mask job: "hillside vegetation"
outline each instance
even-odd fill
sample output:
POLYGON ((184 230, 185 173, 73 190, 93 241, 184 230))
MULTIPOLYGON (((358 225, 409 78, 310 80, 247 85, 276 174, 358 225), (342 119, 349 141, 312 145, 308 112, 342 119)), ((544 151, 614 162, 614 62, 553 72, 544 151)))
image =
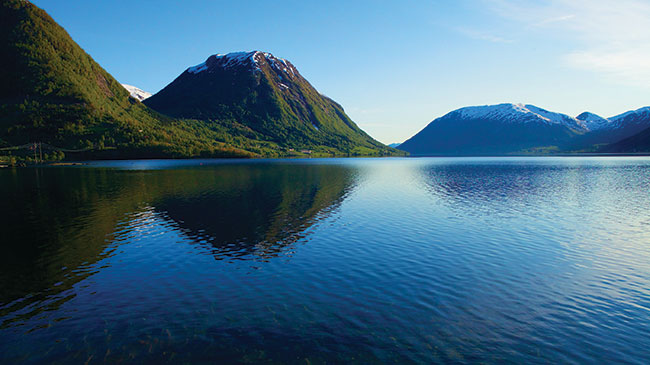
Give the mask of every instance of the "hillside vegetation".
MULTIPOLYGON (((24 148, 16 149, 10 148, 36 142, 42 142, 51 149, 44 152, 51 158, 121 158, 195 157, 240 157, 281 156, 294 153, 284 146, 282 140, 271 140, 236 120, 228 119, 195 120, 169 117, 153 110, 131 97, 126 89, 87 54, 46 12, 27 1, 19 0, 3 0, 0 6, 0 51, 3 56, 3 64, 0 70, 0 154, 6 160, 9 155, 29 160, 33 153, 24 148)), ((380 149, 366 148, 362 152, 369 155, 383 153, 380 149)), ((343 151, 322 149, 322 153, 343 153, 343 151)))

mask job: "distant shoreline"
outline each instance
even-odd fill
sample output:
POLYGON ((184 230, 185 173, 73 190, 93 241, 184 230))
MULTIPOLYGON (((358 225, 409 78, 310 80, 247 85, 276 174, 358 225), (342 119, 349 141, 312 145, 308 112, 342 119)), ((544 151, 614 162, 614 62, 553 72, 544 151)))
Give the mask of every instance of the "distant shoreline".
POLYGON ((216 161, 255 161, 278 160, 314 160, 337 159, 361 159, 384 158, 513 158, 532 157, 530 158, 551 157, 650 157, 650 153, 621 153, 617 154, 611 153, 593 153, 591 154, 567 154, 523 155, 434 155, 388 156, 348 156, 326 157, 271 157, 249 158, 136 158, 114 159, 97 159, 63 162, 57 162, 38 164, 14 165, 0 164, 0 168, 9 168, 13 167, 17 168, 34 167, 58 167, 81 166, 89 165, 94 162, 145 161, 199 161, 203 160, 216 161))

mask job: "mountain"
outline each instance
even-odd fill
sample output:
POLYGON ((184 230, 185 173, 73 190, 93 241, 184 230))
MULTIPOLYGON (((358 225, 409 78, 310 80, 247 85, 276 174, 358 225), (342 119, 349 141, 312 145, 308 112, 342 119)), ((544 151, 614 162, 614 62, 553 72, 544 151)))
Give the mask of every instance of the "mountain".
MULTIPOLYGON (((321 128, 321 133, 312 132, 326 148, 320 150, 294 151, 283 146, 296 135, 298 139, 307 133, 289 128, 280 130, 273 139, 233 119, 182 119, 170 117, 155 111, 139 101, 146 93, 122 85, 97 63, 43 10, 25 0, 3 0, 0 4, 0 51, 2 55, 2 66, 0 70, 0 164, 24 161, 29 162, 37 156, 29 147, 40 141, 45 160, 62 158, 79 159, 113 158, 208 157, 276 157, 291 154, 316 156, 349 153, 368 155, 390 154, 396 151, 380 144, 361 131, 346 117, 340 117, 347 125, 329 123, 332 114, 344 116, 342 108, 325 97, 300 94, 306 100, 322 100, 323 110, 310 110, 314 123, 311 128, 321 128), (340 149, 326 149, 332 145, 339 145, 340 149)), ((256 110, 241 109, 231 115, 258 115, 256 110)), ((222 85, 216 89, 236 94, 238 90, 222 85)), ((309 103, 314 108, 320 105, 309 103)))
POLYGON ((65 30, 54 21, 46 12, 27 1, 19 0, 3 0, 0 4, 0 53, 3 61, 0 71, 0 149, 11 151, 14 157, 22 153, 27 160, 32 153, 21 149, 21 145, 44 141, 46 148, 55 149, 59 158, 62 149, 67 154, 79 151, 76 158, 92 158, 224 156, 253 156, 257 154, 248 146, 256 146, 260 143, 241 137, 237 146, 218 141, 232 137, 231 129, 218 125, 206 126, 193 121, 179 121, 163 116, 130 97, 130 93, 75 43, 65 30))
POLYGON ((605 118, 589 112, 584 112, 574 118, 564 114, 552 112, 532 105, 514 104, 501 104, 497 105, 467 107, 453 111, 442 117, 435 120, 413 137, 398 147, 415 155, 493 155, 561 152, 595 152, 604 145, 611 144, 636 134, 650 126, 649 111, 644 108, 609 118, 605 118))
POLYGON ((629 129, 641 129, 639 132, 610 145, 604 146, 599 152, 624 153, 645 153, 650 152, 650 107, 645 107, 636 110, 627 112, 613 118, 614 122, 621 125, 628 126, 629 129))
POLYGON ((395 148, 400 147, 398 146, 402 143, 392 143, 387 145, 390 147, 395 148))
POLYGON ((569 149, 588 149, 594 152, 603 146, 618 142, 639 133, 650 126, 650 108, 642 108, 637 110, 631 111, 612 117, 604 118, 589 112, 585 112, 581 114, 576 118, 585 122, 589 132, 582 135, 574 140, 569 149))
POLYGON ((159 112, 172 117, 202 120, 219 120, 249 129, 259 138, 287 148, 316 150, 337 153, 365 153, 376 151, 388 154, 395 151, 375 140, 359 128, 346 114, 341 105, 319 92, 305 79, 291 62, 264 52, 254 51, 211 55, 205 62, 187 69, 162 90, 144 101, 146 105, 159 112))
POLYGON ((534 105, 512 104, 498 104, 500 105, 466 107, 451 112, 435 120, 414 136, 400 145, 399 149, 409 152, 413 155, 483 155, 523 153, 531 150, 552 149, 567 145, 573 138, 587 132, 587 123, 564 114, 550 112, 534 105))
POLYGON ((593 113, 585 111, 577 116, 576 119, 583 122, 586 128, 591 131, 611 129, 613 125, 610 120, 602 117, 593 113))
POLYGON ((143 101, 151 96, 152 96, 152 94, 148 92, 142 90, 134 86, 126 84, 122 84, 122 85, 130 94, 130 96, 137 100, 142 102, 143 101))

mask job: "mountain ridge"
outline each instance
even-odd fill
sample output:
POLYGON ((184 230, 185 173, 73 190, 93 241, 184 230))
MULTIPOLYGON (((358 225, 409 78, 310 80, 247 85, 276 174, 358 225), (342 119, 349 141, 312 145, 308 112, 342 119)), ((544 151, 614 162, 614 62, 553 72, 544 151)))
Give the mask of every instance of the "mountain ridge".
POLYGON ((433 121, 415 135, 397 147, 415 155, 453 155, 544 154, 558 152, 597 152, 602 144, 610 144, 634 135, 650 125, 650 108, 644 108, 620 114, 610 118, 604 118, 589 112, 584 112, 576 117, 554 112, 529 104, 502 103, 494 105, 472 106, 456 109, 433 121))

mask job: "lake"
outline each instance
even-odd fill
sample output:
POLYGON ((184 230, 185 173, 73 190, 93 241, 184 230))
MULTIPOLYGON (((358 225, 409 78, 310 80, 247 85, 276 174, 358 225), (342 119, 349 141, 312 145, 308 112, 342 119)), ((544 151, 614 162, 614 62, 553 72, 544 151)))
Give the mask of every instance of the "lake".
POLYGON ((650 363, 650 157, 596 158, 512 158, 423 158, 266 160, 175 160, 92 162, 86 166, 0 169, 0 363, 144 363, 429 363, 433 362, 542 363, 650 363))

